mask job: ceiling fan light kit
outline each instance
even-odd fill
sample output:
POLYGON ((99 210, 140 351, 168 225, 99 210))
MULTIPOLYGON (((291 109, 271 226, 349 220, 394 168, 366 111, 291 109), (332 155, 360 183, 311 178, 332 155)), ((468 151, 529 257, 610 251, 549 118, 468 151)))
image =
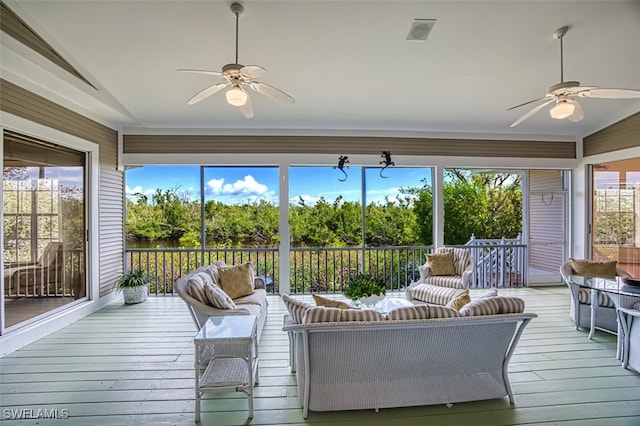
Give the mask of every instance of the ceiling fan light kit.
POLYGON ((555 105, 548 111, 552 119, 567 119, 573 122, 581 121, 584 117, 584 112, 581 105, 573 97, 607 98, 611 99, 630 98, 640 98, 640 90, 628 89, 608 89, 591 86, 580 86, 580 82, 576 81, 564 81, 563 46, 563 39, 570 27, 564 25, 553 33, 554 38, 560 40, 560 83, 551 86, 544 97, 532 100, 507 109, 512 110, 539 101, 544 101, 532 109, 513 122, 510 127, 514 127, 531 117, 548 105, 555 103, 555 105))
POLYGON ((555 119, 562 119, 566 118, 570 116, 574 113, 575 109, 575 105, 573 101, 566 99, 562 99, 557 101, 556 105, 549 111, 551 117, 555 119))
POLYGON ((226 92, 226 96, 227 102, 231 105, 236 107, 240 107, 246 105, 248 96, 246 92, 237 85, 233 85, 231 89, 226 92))
POLYGON ((238 63, 238 47, 239 17, 244 11, 243 5, 234 2, 231 6, 231 10, 236 19, 235 36, 235 63, 224 65, 221 72, 208 70, 190 69, 179 69, 178 71, 210 75, 223 78, 225 82, 217 83, 202 90, 194 95, 186 104, 192 105, 201 101, 228 86, 232 87, 226 92, 226 100, 229 105, 239 108, 246 118, 253 118, 253 105, 250 97, 245 87, 249 87, 254 91, 262 94, 282 102, 291 104, 295 102, 293 97, 281 90, 273 86, 254 80, 265 74, 266 70, 260 66, 256 65, 251 65, 245 66, 238 63))

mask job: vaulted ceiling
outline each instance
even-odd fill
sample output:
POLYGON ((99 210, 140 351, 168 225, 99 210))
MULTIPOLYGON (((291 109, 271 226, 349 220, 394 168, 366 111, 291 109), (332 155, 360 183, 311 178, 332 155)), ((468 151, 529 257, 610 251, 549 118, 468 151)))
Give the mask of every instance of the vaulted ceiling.
POLYGON ((61 71, 59 67, 31 53, 6 34, 2 34, 2 77, 90 115, 104 122, 125 129, 196 129, 253 132, 362 132, 374 134, 482 134, 573 138, 588 135, 640 110, 640 99, 580 99, 586 118, 579 123, 550 119, 547 108, 513 129, 510 124, 535 104, 508 111, 511 106, 544 96, 548 87, 560 81, 560 43, 551 35, 559 26, 571 26, 564 40, 564 78, 590 86, 640 89, 640 1, 242 1, 245 11, 239 19, 239 63, 261 65, 269 71, 259 80, 280 88, 295 97, 295 105, 284 104, 251 91, 256 116, 248 120, 237 109, 228 105, 222 91, 190 107, 185 102, 198 91, 219 81, 213 76, 176 72, 179 67, 218 70, 235 59, 235 19, 228 1, 57 1, 4 1, 8 6, 89 81, 90 85, 61 71), (414 19, 436 19, 427 41, 407 41, 407 36, 414 19))

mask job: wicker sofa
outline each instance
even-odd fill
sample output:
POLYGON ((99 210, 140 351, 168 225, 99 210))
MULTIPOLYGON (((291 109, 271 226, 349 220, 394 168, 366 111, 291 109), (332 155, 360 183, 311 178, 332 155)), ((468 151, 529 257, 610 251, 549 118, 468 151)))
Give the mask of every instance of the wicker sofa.
MULTIPOLYGON (((296 346, 292 354, 296 359, 298 393, 303 409, 303 417, 308 417, 308 411, 325 411, 371 409, 453 403, 507 397, 514 403, 507 374, 509 361, 524 328, 537 315, 528 313, 462 316, 451 318, 437 318, 411 319, 399 312, 414 310, 425 312, 436 310, 443 312, 449 308, 422 305, 397 309, 385 317, 366 321, 370 313, 357 314, 334 308, 312 308, 325 310, 318 317, 329 321, 296 323, 290 315, 286 315, 283 329, 294 337, 289 342, 296 346), (342 321, 346 316, 360 316, 360 320, 342 321)), ((311 309, 304 314, 307 320, 311 314, 311 309)))
POLYGON ((231 299, 236 308, 220 308, 207 303, 191 291, 190 284, 200 283, 204 280, 209 281, 217 287, 221 287, 220 268, 228 267, 222 262, 217 262, 213 264, 201 267, 179 278, 174 285, 174 289, 187 305, 197 328, 201 328, 209 317, 216 316, 239 315, 257 315, 257 336, 259 341, 266 320, 268 304, 264 278, 259 276, 253 277, 253 294, 231 299))

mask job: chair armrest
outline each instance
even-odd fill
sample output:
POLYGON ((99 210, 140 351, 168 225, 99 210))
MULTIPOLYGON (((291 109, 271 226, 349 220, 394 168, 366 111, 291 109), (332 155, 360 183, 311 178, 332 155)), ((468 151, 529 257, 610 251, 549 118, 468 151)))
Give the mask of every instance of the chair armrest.
POLYGON ((257 289, 266 289, 265 277, 261 276, 255 276, 254 279, 254 288, 257 289))
POLYGON ((420 266, 419 268, 420 276, 418 283, 424 283, 424 279, 430 276, 431 274, 430 268, 427 262, 425 264, 420 266))
POLYGON ((624 308, 618 308, 618 311, 630 316, 636 317, 640 318, 640 310, 624 308))

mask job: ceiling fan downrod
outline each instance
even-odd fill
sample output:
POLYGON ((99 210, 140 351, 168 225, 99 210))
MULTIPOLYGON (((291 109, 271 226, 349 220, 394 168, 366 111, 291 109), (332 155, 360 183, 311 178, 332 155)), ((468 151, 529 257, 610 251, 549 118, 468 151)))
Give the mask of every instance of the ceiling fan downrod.
POLYGON ((235 15, 236 19, 235 40, 236 38, 235 49, 235 63, 238 64, 238 53, 239 47, 238 49, 239 44, 238 40, 239 36, 239 18, 241 14, 243 14, 244 10, 243 6, 239 3, 233 3, 231 6, 231 12, 235 15))
POLYGON ((560 83, 564 83, 563 72, 563 39, 564 35, 568 32, 569 26, 563 26, 555 31, 553 34, 553 37, 560 40, 560 83))

